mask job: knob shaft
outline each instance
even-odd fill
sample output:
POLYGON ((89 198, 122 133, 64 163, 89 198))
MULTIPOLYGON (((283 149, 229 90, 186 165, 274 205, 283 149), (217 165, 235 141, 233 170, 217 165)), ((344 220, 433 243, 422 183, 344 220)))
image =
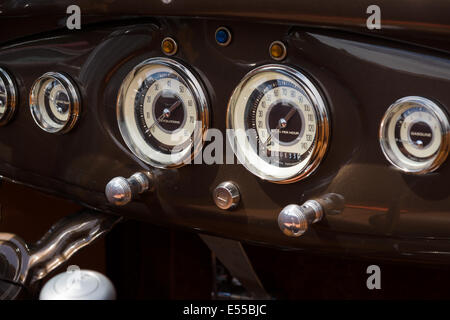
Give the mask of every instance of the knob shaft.
POLYGON ((139 172, 134 174, 127 179, 121 176, 113 178, 106 186, 105 191, 106 196, 109 202, 117 206, 123 206, 127 204, 134 199, 137 195, 145 192, 153 188, 153 175, 150 173, 145 173, 139 172))

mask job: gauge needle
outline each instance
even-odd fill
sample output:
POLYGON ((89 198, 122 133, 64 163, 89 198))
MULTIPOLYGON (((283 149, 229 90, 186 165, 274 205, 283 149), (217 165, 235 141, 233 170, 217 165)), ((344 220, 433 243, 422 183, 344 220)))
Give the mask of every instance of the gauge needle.
MULTIPOLYGON (((288 122, 296 112, 296 108, 295 107, 291 107, 291 108, 284 118, 281 118, 278 123, 277 128, 276 126, 275 130, 279 130, 280 128, 284 128, 286 127, 288 122)), ((270 143, 272 136, 271 134, 266 141, 265 144, 266 146, 270 143)))
POLYGON ((290 110, 284 118, 280 119, 280 121, 278 125, 278 127, 283 127, 283 128, 287 126, 287 123, 290 119, 295 114, 296 110, 296 108, 292 106, 290 110), (285 119, 284 123, 284 127, 281 120, 285 119))
POLYGON ((168 108, 164 108, 163 112, 156 120, 147 130, 148 131, 150 131, 156 124, 157 123, 161 121, 165 118, 171 117, 170 116, 170 115, 177 107, 181 105, 181 104, 180 100, 178 100, 168 108))
MULTIPOLYGON (((181 106, 181 102, 182 101, 178 100, 170 107, 169 106, 168 112, 169 110, 169 115, 166 117, 170 116, 170 112, 171 112, 176 109, 180 104, 181 106)), ((164 111, 163 114, 165 113, 164 111)))
POLYGON ((419 148, 420 149, 424 148, 424 144, 422 140, 412 141, 405 140, 399 139, 395 139, 399 142, 405 143, 412 144, 419 148))

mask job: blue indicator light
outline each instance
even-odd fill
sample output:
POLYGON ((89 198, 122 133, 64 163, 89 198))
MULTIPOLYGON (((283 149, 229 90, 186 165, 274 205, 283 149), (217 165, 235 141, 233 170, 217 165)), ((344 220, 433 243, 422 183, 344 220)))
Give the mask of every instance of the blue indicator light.
POLYGON ((228 38, 228 33, 224 30, 219 30, 216 34, 216 38, 217 42, 222 43, 226 43, 229 37, 228 38))
POLYGON ((221 27, 216 30, 215 37, 216 41, 219 45, 226 46, 230 43, 231 39, 231 34, 228 29, 224 27, 221 27))

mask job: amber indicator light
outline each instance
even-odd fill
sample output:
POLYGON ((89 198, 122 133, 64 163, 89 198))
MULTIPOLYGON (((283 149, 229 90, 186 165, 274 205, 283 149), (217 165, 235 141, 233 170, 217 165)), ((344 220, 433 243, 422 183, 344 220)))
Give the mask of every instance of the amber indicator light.
POLYGON ((177 51, 178 46, 175 40, 169 37, 165 37, 167 38, 164 38, 161 44, 162 51, 167 55, 169 56, 174 55, 177 51))
POLYGON ((286 46, 280 41, 275 41, 273 42, 272 42, 269 48, 269 53, 272 59, 279 61, 284 59, 286 57, 287 51, 286 46))

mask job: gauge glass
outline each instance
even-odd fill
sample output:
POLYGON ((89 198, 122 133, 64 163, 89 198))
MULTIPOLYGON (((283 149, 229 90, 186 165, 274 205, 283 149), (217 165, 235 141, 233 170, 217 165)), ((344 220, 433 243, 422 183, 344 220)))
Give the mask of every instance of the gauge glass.
POLYGON ((6 124, 12 117, 15 111, 16 103, 16 88, 9 74, 4 70, 0 67, 0 125, 6 124))
POLYGON ((37 125, 46 132, 53 133, 65 133, 72 129, 78 118, 80 107, 79 96, 75 86, 69 78, 61 73, 49 72, 40 77, 34 84, 30 96, 30 107, 32 115, 37 125))
POLYGON ((325 103, 319 92, 310 80, 300 72, 292 68, 279 65, 268 65, 256 69, 245 76, 234 92, 230 100, 228 108, 227 126, 228 140, 240 162, 250 171, 261 178, 278 183, 287 183, 294 182, 306 177, 315 170, 325 154, 329 138, 329 119, 325 103))
POLYGON ((9 94, 8 94, 6 85, 5 84, 3 80, 4 79, 0 79, 0 119, 5 115, 7 107, 7 102, 9 94))
POLYGON ((176 61, 165 58, 153 58, 145 61, 134 68, 125 79, 120 90, 117 107, 118 126, 125 142, 132 152, 139 158, 150 165, 162 168, 177 167, 187 164, 201 148, 204 134, 208 126, 208 109, 207 102, 203 87, 194 75, 185 67, 176 61))
POLYGON ((422 97, 411 96, 400 99, 390 106, 385 115, 380 127, 380 142, 382 150, 388 160, 396 167, 406 172, 419 174, 434 171, 444 162, 447 156, 449 147, 449 124, 447 116, 443 110, 437 104, 430 100, 422 97))

